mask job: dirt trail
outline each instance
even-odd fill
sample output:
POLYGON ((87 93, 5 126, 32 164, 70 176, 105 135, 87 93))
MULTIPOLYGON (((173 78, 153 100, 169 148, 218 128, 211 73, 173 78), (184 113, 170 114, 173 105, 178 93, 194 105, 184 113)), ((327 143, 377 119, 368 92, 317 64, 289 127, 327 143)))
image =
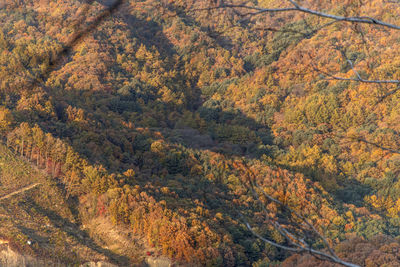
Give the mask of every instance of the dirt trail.
POLYGON ((22 188, 18 190, 4 196, 0 197, 0 201, 7 199, 16 195, 32 189, 42 184, 38 183, 35 183, 35 184, 30 185, 22 188))

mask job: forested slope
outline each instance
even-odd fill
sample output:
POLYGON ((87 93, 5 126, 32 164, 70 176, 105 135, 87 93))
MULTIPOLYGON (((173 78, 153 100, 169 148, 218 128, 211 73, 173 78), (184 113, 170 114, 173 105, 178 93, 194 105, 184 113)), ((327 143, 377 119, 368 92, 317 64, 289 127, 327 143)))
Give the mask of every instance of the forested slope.
MULTIPOLYGON (((399 79, 397 47, 400 32, 372 26, 336 23, 317 31, 312 30, 325 21, 289 13, 240 21, 231 10, 192 11, 209 6, 209 1, 127 1, 60 59, 55 59, 76 32, 90 25, 112 1, 30 1, 6 1, 0 11, 0 131, 4 141, 4 155, 15 154, 5 159, 6 171, 12 169, 15 189, 37 181, 18 174, 26 168, 35 169, 52 189, 46 190, 33 189, 36 195, 16 198, 18 216, 38 203, 39 193, 54 191, 60 204, 42 203, 28 216, 37 221, 49 212, 61 220, 53 223, 59 233, 59 241, 69 246, 67 240, 82 230, 82 243, 94 239, 88 249, 94 253, 54 256, 56 261, 75 262, 104 259, 118 264, 138 264, 147 256, 163 255, 183 265, 242 266, 283 262, 290 253, 266 244, 251 234, 243 223, 248 220, 261 234, 282 244, 286 242, 273 227, 267 224, 261 207, 249 189, 248 177, 253 174, 263 190, 309 219, 337 248, 345 258, 363 265, 396 262, 400 221, 398 116, 399 95, 393 85, 364 84, 359 82, 330 80, 328 74, 350 78, 354 73, 345 58, 351 58, 365 79, 399 79), (358 257, 344 249, 350 242, 370 245, 377 257, 358 257), (114 229, 119 230, 123 240, 109 238, 114 229), (62 221, 73 224, 71 232, 65 232, 65 225, 57 225, 62 221), (25 161, 24 165, 12 167, 12 158, 25 161)), ((324 1, 324 9, 337 14, 366 14, 400 24, 398 3, 374 0, 364 5, 356 1, 324 1)), ((5 238, 15 240, 33 238, 34 231, 19 230, 17 221, 10 221, 11 232, 5 238)), ((51 257, 52 253, 44 241, 29 253, 51 257)), ((285 262, 311 266, 313 259, 293 256, 285 262)), ((271 204, 268 208, 271 217, 283 215, 281 209, 271 204)), ((279 6, 279 1, 257 1, 260 6, 279 6)), ((5 196, 8 191, 3 174, 0 189, 5 196)), ((321 1, 309 1, 311 7, 320 7, 321 1)), ((1 202, 1 210, 8 206, 1 202)))
MULTIPOLYGON (((94 261, 106 261, 121 264, 129 264, 130 260, 101 247, 102 243, 92 238, 85 230, 80 228, 80 221, 73 205, 65 200, 62 188, 52 179, 39 170, 33 167, 2 145, 0 145, 1 200, 0 213, 0 241, 1 245, 0 266, 19 266, 23 264, 41 266, 69 265, 94 261)), ((140 263, 141 252, 137 251, 135 255, 139 255, 137 263, 140 263)), ((140 244, 136 247, 140 250, 140 244)))

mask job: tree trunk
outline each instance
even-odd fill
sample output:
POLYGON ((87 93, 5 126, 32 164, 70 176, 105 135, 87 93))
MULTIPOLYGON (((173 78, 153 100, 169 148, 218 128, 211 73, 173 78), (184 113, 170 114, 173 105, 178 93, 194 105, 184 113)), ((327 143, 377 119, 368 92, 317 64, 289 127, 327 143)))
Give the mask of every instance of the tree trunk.
POLYGON ((21 148, 21 155, 23 158, 24 154, 24 139, 22 139, 21 148))
POLYGON ((40 170, 40 159, 41 151, 39 148, 37 158, 37 165, 40 170))
POLYGON ((45 163, 45 171, 48 172, 48 153, 46 150, 45 163))
POLYGON ((56 161, 54 162, 53 163, 53 177, 56 177, 57 175, 57 167, 58 163, 56 161))
POLYGON ((30 161, 33 162, 34 148, 33 143, 31 147, 30 157, 30 161))

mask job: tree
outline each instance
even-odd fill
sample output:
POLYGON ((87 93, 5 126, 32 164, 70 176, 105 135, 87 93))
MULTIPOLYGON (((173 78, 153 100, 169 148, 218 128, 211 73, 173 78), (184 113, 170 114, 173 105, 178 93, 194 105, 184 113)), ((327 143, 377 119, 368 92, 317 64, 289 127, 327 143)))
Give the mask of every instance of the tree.
POLYGON ((0 133, 3 134, 7 133, 11 129, 11 125, 14 123, 14 119, 12 114, 10 110, 5 107, 1 106, 3 107, 0 107, 0 133))
MULTIPOLYGON (((306 219, 287 209, 285 203, 262 193, 256 184, 252 183, 252 189, 264 208, 268 206, 260 195, 279 206, 285 211, 284 216, 292 221, 287 224, 289 229, 279 221, 269 220, 275 228, 286 240, 290 246, 284 246, 285 249, 297 252, 310 252, 315 255, 343 264, 349 264, 342 261, 332 252, 325 253, 312 248, 309 242, 304 239, 303 234, 308 239, 325 239, 314 229, 312 224, 308 224, 306 219), (307 225, 307 229, 302 229, 301 222, 307 225)), ((367 19, 359 16, 347 17, 326 14, 299 5, 293 1, 288 1, 292 6, 285 8, 261 8, 243 5, 226 4, 226 1, 214 1, 214 7, 207 9, 229 9, 240 18, 239 23, 245 23, 249 18, 268 13, 278 13, 295 12, 310 15, 337 22, 347 22, 365 24, 374 24, 395 29, 393 25, 372 19, 367 19)), ((339 80, 365 83, 380 84, 390 83, 397 84, 398 80, 370 80, 364 77, 362 72, 356 70, 355 60, 342 50, 343 47, 337 47, 338 53, 342 55, 346 64, 343 69, 349 68, 355 77, 350 78, 336 76, 316 65, 311 61, 310 65, 318 72, 324 74, 326 79, 329 78, 339 80)), ((49 74, 61 60, 84 35, 99 25, 100 21, 113 12, 111 8, 94 20, 96 21, 87 28, 77 32, 73 37, 52 61, 49 68, 44 68, 43 73, 33 84, 38 85, 42 80, 46 81, 49 74)), ((149 51, 143 55, 137 55, 143 59, 141 68, 145 69, 141 73, 143 80, 151 80, 151 85, 158 87, 164 85, 166 79, 161 79, 159 74, 165 70, 152 72, 151 68, 158 69, 160 65, 157 54, 149 51), (146 58, 153 62, 147 63, 146 58)), ((65 151, 63 144, 57 139, 47 136, 46 167, 47 168, 50 151, 51 172, 56 174, 56 166, 64 161, 65 151)), ((326 109, 323 100, 320 105, 310 107, 310 111, 306 112, 307 118, 316 123, 325 123, 332 119, 330 109, 326 109)), ((185 156, 179 152, 169 155, 165 163, 173 173, 186 172, 183 164, 185 156)), ((100 194, 108 188, 103 186, 106 180, 106 175, 93 175, 101 173, 86 170, 87 179, 100 194)), ((203 72, 212 80, 218 80, 228 75, 229 68, 217 66, 214 72, 203 72)), ((173 103, 180 103, 179 93, 175 94, 175 91, 168 87, 163 87, 162 91, 165 101, 173 103)), ((221 136, 230 137, 240 143, 244 142, 245 132, 241 127, 232 132, 221 132, 221 136)), ((21 154, 27 154, 26 150, 31 146, 23 132, 19 137, 22 137, 21 154)), ((224 176, 219 165, 214 174, 220 180, 224 176)), ((305 27, 306 32, 301 33, 305 36, 317 30, 310 27, 305 27)), ((117 213, 127 213, 125 204, 117 213)), ((223 57, 217 57, 221 61, 228 60, 229 54, 223 57)), ((166 244, 166 252, 171 253, 171 245, 166 244)), ((117 1, 113 7, 114 11, 122 1, 117 1)), ((125 222, 129 216, 125 214, 121 217, 125 222)), ((240 61, 236 72, 241 72, 240 61)), ((184 241, 179 247, 184 247, 188 244, 184 241)), ((273 242, 263 237, 259 237, 268 242, 273 242)), ((155 231, 159 230, 159 225, 155 225, 155 231)), ((325 27, 334 24, 327 22, 325 27)), ((247 223, 248 229, 252 230, 251 226, 247 223)), ((168 237, 165 242, 173 239, 168 237)), ((259 1, 264 2, 270 3, 272 1, 259 1)), ((274 242, 269 244, 280 245, 274 242)), ((273 57, 280 56, 276 53, 273 57)), ((328 249, 330 245, 325 243, 328 249)), ((293 31, 298 29, 288 29, 293 31)), ((205 83, 207 79, 203 79, 205 83)), ((260 97, 262 93, 256 99, 260 97)))
POLYGON ((41 128, 36 124, 32 129, 34 142, 37 148, 37 161, 36 163, 39 168, 41 167, 41 154, 45 147, 45 135, 41 128))
MULTIPOLYGON (((233 25, 244 25, 254 19, 255 20, 262 15, 271 16, 273 21, 281 20, 284 23, 274 23, 281 26, 281 28, 265 28, 270 31, 294 32, 298 32, 289 28, 283 27, 291 23, 287 17, 278 17, 274 19, 275 14, 298 13, 323 19, 316 28, 308 25, 306 27, 307 32, 299 32, 305 35, 314 34, 319 31, 334 24, 340 23, 365 24, 393 30, 400 30, 400 26, 380 20, 376 18, 365 15, 344 16, 318 11, 317 8, 321 8, 323 3, 320 1, 306 1, 303 5, 298 2, 293 0, 281 1, 259 1, 263 6, 254 5, 251 1, 247 2, 231 0, 222 0, 213 2, 209 6, 201 8, 196 8, 196 4, 193 4, 192 12, 196 12, 216 10, 232 10, 227 19, 231 21, 233 25), (311 6, 311 8, 305 7, 305 5, 311 6), (271 5, 275 7, 267 7, 271 5), (280 7, 276 8, 278 4, 280 7), (287 7, 281 7, 283 5, 287 7)), ((392 79, 385 80, 377 79, 373 80, 362 78, 360 74, 356 69, 353 61, 346 56, 345 49, 340 46, 336 48, 342 55, 345 60, 349 65, 355 76, 354 78, 337 77, 320 69, 315 69, 329 78, 338 80, 377 84, 400 84, 400 80, 392 79)), ((348 1, 344 3, 349 5, 356 1, 348 1)), ((301 18, 305 19, 308 18, 304 16, 301 18)), ((360 31, 360 29, 355 29, 355 31, 360 31)), ((394 93, 392 91, 390 95, 394 93)))
MULTIPOLYGON (((248 175, 249 189, 253 194, 260 204, 268 221, 287 241, 287 245, 283 245, 265 237, 259 234, 246 221, 246 225, 253 234, 265 242, 273 246, 289 251, 297 253, 309 253, 316 257, 346 266, 359 266, 340 259, 333 250, 330 243, 319 232, 308 219, 291 209, 288 205, 266 193, 257 183, 256 175, 244 167, 243 175, 248 175), (268 208, 270 203, 280 206, 282 209, 283 224, 279 219, 269 217, 270 210, 268 208), (320 239, 325 245, 327 252, 313 248, 308 240, 313 240, 320 239)), ((363 32, 356 25, 365 24, 381 27, 383 29, 400 30, 400 26, 376 18, 363 15, 337 15, 320 11, 314 8, 319 7, 320 1, 311 1, 301 4, 296 0, 279 1, 279 7, 272 6, 268 6, 275 1, 259 1, 264 6, 257 6, 251 3, 232 1, 220 0, 211 2, 210 6, 204 7, 194 7, 191 11, 196 12, 219 10, 229 10, 233 12, 228 15, 233 24, 244 24, 249 22, 259 16, 264 15, 272 17, 276 14, 285 13, 299 13, 316 17, 323 20, 322 26, 314 28, 307 26, 308 33, 303 34, 314 34, 322 29, 338 23, 350 23, 355 25, 354 30, 363 38, 363 32), (312 7, 306 7, 307 4, 312 7)), ((381 101, 395 94, 400 88, 400 80, 394 79, 372 79, 364 78, 361 73, 357 69, 354 61, 349 57, 345 47, 336 44, 335 50, 341 55, 347 66, 353 73, 354 77, 342 77, 332 74, 329 70, 325 70, 319 67, 318 61, 311 56, 310 66, 326 79, 356 82, 358 83, 382 85, 393 84, 394 88, 386 92, 382 92, 381 101)), ((314 119, 317 123, 324 122, 329 119, 333 114, 332 110, 327 111, 325 103, 305 114, 316 118, 314 119)), ((399 152, 358 137, 357 141, 372 145, 394 153, 399 153, 399 152)), ((282 27, 281 29, 268 29, 274 31, 295 31, 290 29, 282 27)), ((290 24, 286 17, 282 25, 290 24)), ((283 18, 278 16, 277 20, 283 18)))
POLYGON ((252 234, 268 244, 287 251, 300 254, 304 253, 308 253, 319 259, 325 260, 340 264, 349 267, 359 267, 361 266, 343 260, 337 256, 332 247, 324 235, 320 233, 311 221, 299 213, 288 206, 288 205, 266 193, 264 189, 257 183, 256 175, 250 169, 246 167, 246 171, 244 175, 247 175, 248 184, 249 188, 261 206, 266 219, 279 233, 285 239, 287 244, 283 245, 272 240, 264 237, 255 231, 247 221, 245 222, 246 226, 252 234), (271 203, 277 205, 279 210, 281 208, 281 216, 277 216, 273 218, 269 216, 270 212, 269 208, 271 203), (318 240, 322 241, 327 252, 313 247, 313 244, 318 240))

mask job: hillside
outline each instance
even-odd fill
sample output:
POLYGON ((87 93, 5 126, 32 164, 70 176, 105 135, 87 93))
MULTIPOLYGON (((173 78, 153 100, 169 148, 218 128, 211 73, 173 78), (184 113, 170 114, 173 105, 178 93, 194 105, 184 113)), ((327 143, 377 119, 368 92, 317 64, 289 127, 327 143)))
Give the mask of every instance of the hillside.
MULTIPOLYGON (((0 11, 0 215, 0 235, 16 252, 41 260, 68 265, 102 261, 122 266, 169 263, 185 266, 313 266, 326 263, 305 255, 295 255, 264 242, 250 232, 245 223, 249 222, 259 234, 282 245, 289 243, 269 221, 282 221, 289 227, 294 224, 286 208, 253 193, 252 185, 257 184, 257 191, 273 197, 311 222, 343 258, 363 266, 374 266, 398 263, 400 212, 399 102, 398 83, 367 83, 357 80, 358 75, 366 80, 399 80, 398 31, 370 24, 332 23, 325 19, 297 12, 240 16, 241 9, 206 9, 211 1, 124 1, 111 14, 107 11, 114 1, 89 1, 21 0, 3 2, 0 11), (353 245, 359 249, 347 251, 353 245)), ((347 16, 372 16, 400 26, 400 5, 395 1, 372 0, 364 4, 358 1, 310 1, 300 1, 310 8, 347 16)), ((279 8, 282 1, 242 1, 246 5, 279 8)), ((323 239, 310 236, 310 247, 323 250, 323 239)))
POLYGON ((24 257, 26 262, 32 262, 37 266, 61 264, 73 264, 105 260, 119 263, 121 257, 102 247, 99 243, 92 239, 82 227, 76 217, 76 211, 65 200, 62 188, 40 170, 38 170, 6 148, 4 145, 0 145, 0 162, 1 184, 0 211, 1 221, 0 228, 2 244, 0 262, 2 266, 15 260, 16 264, 12 266, 18 266, 17 262, 22 263, 24 257), (9 249, 15 251, 10 253, 9 249), (24 256, 19 256, 16 252, 24 256))

